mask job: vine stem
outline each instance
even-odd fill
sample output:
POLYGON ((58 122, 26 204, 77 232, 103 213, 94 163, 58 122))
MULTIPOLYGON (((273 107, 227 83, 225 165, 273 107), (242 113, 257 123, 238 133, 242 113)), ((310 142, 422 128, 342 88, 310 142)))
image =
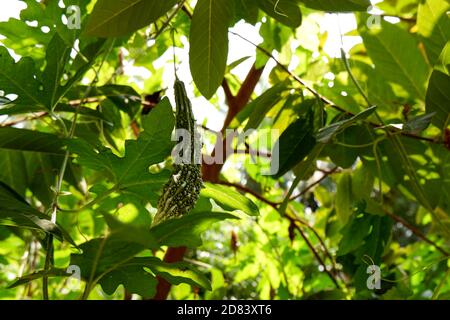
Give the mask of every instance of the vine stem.
MULTIPOLYGON (((58 176, 54 190, 54 197, 50 206, 51 214, 51 222, 56 223, 58 210, 58 202, 61 191, 63 180, 67 167, 70 155, 70 151, 66 149, 61 167, 59 171, 58 176)), ((99 73, 107 57, 111 51, 115 41, 113 39, 109 48, 106 52, 96 72, 94 77, 84 94, 80 104, 76 108, 67 137, 68 139, 72 139, 74 136, 78 117, 81 106, 84 104, 84 101, 89 94, 92 88, 98 80, 99 73)), ((46 243, 47 249, 45 260, 44 269, 46 272, 43 277, 43 300, 49 300, 48 279, 47 273, 49 270, 53 261, 54 246, 53 243, 53 234, 48 234, 46 243)), ((64 131, 67 132, 63 121, 64 131)))

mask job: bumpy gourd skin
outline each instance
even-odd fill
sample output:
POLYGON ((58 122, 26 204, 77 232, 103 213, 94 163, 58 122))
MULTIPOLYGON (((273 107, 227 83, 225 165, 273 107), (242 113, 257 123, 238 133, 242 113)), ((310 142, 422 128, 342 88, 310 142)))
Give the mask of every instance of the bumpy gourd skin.
POLYGON ((179 217, 189 212, 195 205, 199 197, 203 184, 201 176, 201 166, 195 162, 197 153, 195 149, 197 145, 198 133, 195 127, 195 121, 193 116, 191 104, 187 96, 183 82, 177 79, 174 86, 175 91, 176 109, 176 129, 186 129, 190 134, 190 161, 187 163, 175 163, 170 180, 165 185, 157 206, 157 212, 153 221, 153 226, 167 219, 179 217))

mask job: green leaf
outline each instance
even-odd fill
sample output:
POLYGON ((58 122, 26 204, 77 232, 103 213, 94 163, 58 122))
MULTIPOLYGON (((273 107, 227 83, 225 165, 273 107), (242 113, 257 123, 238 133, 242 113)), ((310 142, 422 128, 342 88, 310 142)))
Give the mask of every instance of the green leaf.
POLYGON ((107 237, 93 239, 80 245, 81 253, 71 254, 70 264, 80 266, 82 278, 86 280, 98 280, 105 292, 111 295, 121 283, 131 292, 140 294, 146 297, 151 297, 154 293, 154 275, 147 272, 145 268, 149 269, 155 274, 163 277, 175 284, 184 282, 210 289, 209 282, 190 266, 183 262, 172 264, 167 264, 155 258, 136 258, 135 255, 146 249, 155 249, 163 245, 174 246, 197 246, 201 244, 200 233, 209 228, 211 223, 229 218, 237 218, 227 213, 215 212, 201 212, 189 214, 180 218, 165 221, 150 229, 123 223, 109 215, 104 214, 111 231, 107 237))
POLYGON ((49 110, 53 110, 61 97, 61 91, 60 82, 65 71, 66 64, 68 61, 72 47, 67 45, 57 32, 55 33, 48 45, 46 55, 46 66, 42 74, 44 91, 47 96, 47 107, 49 110))
MULTIPOLYGON (((35 153, 29 153, 25 155, 27 167, 27 173, 30 180, 28 187, 32 191, 34 196, 46 207, 48 208, 53 200, 54 196, 54 193, 51 188, 55 183, 58 170, 57 164, 60 167, 62 160, 62 156, 60 161, 56 161, 53 156, 46 154, 37 152, 35 153)), ((68 170, 65 175, 66 181, 69 180, 67 176, 69 172, 68 170)))
MULTIPOLYGON (((65 105, 56 104, 63 97, 64 97, 76 82, 85 74, 95 61, 95 58, 101 53, 105 41, 101 40, 91 43, 82 48, 81 53, 78 54, 70 65, 68 63, 68 56, 72 47, 65 42, 56 32, 49 46, 47 52, 47 64, 43 75, 37 73, 36 77, 44 78, 43 91, 39 90, 38 95, 41 95, 35 99, 39 99, 42 103, 38 105, 32 103, 22 104, 20 100, 0 102, 0 106, 5 105, 0 111, 0 115, 13 115, 31 112, 46 111, 54 106, 54 111, 74 112, 76 108, 65 105), (61 76, 73 74, 67 81, 63 87, 61 84, 61 76)), ((78 99, 84 96, 85 91, 80 93, 73 99, 78 99)), ((87 113, 86 108, 82 108, 80 114, 87 113)), ((42 84, 38 82, 39 87, 42 84)), ((91 113, 95 111, 91 109, 91 113)))
MULTIPOLYGON (((307 156, 314 147, 316 143, 316 140, 313 134, 313 126, 310 120, 303 117, 291 124, 281 135, 275 144, 274 150, 279 147, 278 170, 274 176, 275 178, 280 177, 290 170, 307 156)), ((274 168, 277 158, 271 162, 271 172, 275 172, 277 170, 274 168)), ((273 151, 272 154, 276 154, 273 151)))
POLYGON ((20 228, 24 228, 38 230, 52 234, 58 239, 62 241, 64 239, 74 245, 75 245, 73 241, 67 233, 59 226, 51 222, 48 216, 40 212, 32 207, 18 194, 7 185, 0 181, 0 225, 16 226, 20 228))
MULTIPOLYGON (((259 69, 265 66, 270 58, 262 50, 264 50, 267 52, 272 52, 275 50, 284 55, 290 51, 289 42, 292 37, 293 33, 293 29, 281 23, 274 19, 270 18, 265 20, 261 25, 259 29, 259 33, 264 41, 260 44, 261 50, 256 50, 255 68, 259 69)), ((274 72, 280 72, 282 76, 280 79, 276 79, 273 83, 278 83, 284 81, 287 77, 285 73, 278 67, 270 74, 274 76, 274 72)))
MULTIPOLYGON (((58 93, 60 97, 65 97, 66 95, 73 86, 78 83, 78 82, 92 66, 95 63, 96 59, 103 51, 107 42, 103 39, 100 39, 96 41, 89 44, 82 48, 81 52, 77 55, 71 64, 70 69, 71 75, 73 72, 73 76, 66 82, 64 86, 61 86, 58 93)), ((76 99, 79 99, 80 97, 85 98, 86 94, 84 90, 82 94, 77 96, 76 99)))
POLYGON ((122 240, 125 242, 130 242, 142 245, 144 249, 145 248, 152 248, 154 249, 158 247, 156 239, 153 236, 148 230, 150 229, 139 226, 124 223, 116 219, 114 216, 104 213, 103 215, 107 224, 111 231, 111 235, 116 239, 122 240))
POLYGON ((337 134, 350 126, 358 121, 363 120, 370 116, 375 110, 377 106, 371 106, 350 118, 345 120, 339 121, 332 124, 319 130, 316 136, 318 142, 327 143, 337 134))
POLYGON ((177 0, 167 0, 163 1, 151 0, 98 0, 90 16, 87 24, 85 33, 90 36, 105 37, 114 37, 123 36, 149 25, 154 22, 172 8, 176 4, 177 0))
POLYGON ((59 103, 54 110, 56 112, 64 112, 73 113, 77 112, 77 108, 78 110, 78 114, 83 116, 87 118, 96 119, 104 121, 106 124, 111 125, 111 124, 107 118, 100 111, 96 110, 86 107, 77 107, 79 108, 69 105, 59 103))
POLYGON ((154 296, 157 282, 155 276, 156 275, 165 279, 170 283, 174 285, 185 283, 206 289, 211 290, 210 282, 199 272, 191 265, 185 262, 170 263, 166 263, 155 257, 136 257, 122 264, 117 268, 103 276, 100 281, 103 290, 108 294, 113 294, 119 285, 123 284, 127 291, 138 294, 146 298, 150 298, 154 296))
POLYGON ((37 72, 33 61, 31 58, 25 57, 21 59, 16 63, 5 47, 0 46, 0 87, 5 96, 9 94, 14 94, 19 96, 13 101, 5 106, 9 108, 13 107, 18 108, 25 108, 29 111, 40 111, 44 106, 42 99, 42 92, 39 88, 40 84, 36 78, 37 72))
POLYGON ((26 168, 26 162, 25 157, 23 153, 11 150, 0 150, 0 168, 3 168, 0 172, 0 181, 4 182, 22 196, 25 196, 25 192, 28 184, 28 176, 26 168))
POLYGON ((418 5, 418 0, 389 0, 376 3, 376 7, 384 11, 386 14, 394 16, 414 17, 417 13, 418 5))
POLYGON ((336 213, 340 223, 345 226, 353 211, 352 206, 353 208, 352 185, 352 178, 350 173, 343 173, 340 178, 337 184, 337 188, 335 200, 335 205, 336 213))
POLYGON ((252 57, 250 56, 244 56, 244 57, 237 59, 229 64, 227 65, 226 69, 226 73, 228 73, 238 66, 242 63, 252 57))
MULTIPOLYGON (((397 109, 397 105, 403 100, 408 101, 406 98, 399 101, 399 97, 395 94, 391 84, 384 79, 384 74, 380 73, 370 64, 360 60, 360 55, 352 55, 353 58, 347 59, 353 75, 364 91, 370 102, 378 107, 378 112, 382 114, 385 111, 390 113, 397 109)), ((345 106, 346 110, 351 111, 357 110, 359 112, 364 99, 361 95, 357 88, 351 80, 347 71, 342 70, 336 77, 335 82, 333 87, 328 89, 320 88, 326 95, 336 103, 342 102, 342 106, 345 106), (341 90, 348 92, 346 97, 341 96, 341 90), (344 102, 351 101, 351 106, 344 102)), ((346 63, 343 59, 340 67, 344 67, 346 63)))
POLYGON ((179 218, 170 219, 158 224, 151 229, 152 233, 158 241, 160 246, 165 245, 173 247, 185 246, 190 247, 196 247, 202 244, 200 236, 201 233, 210 228, 212 223, 227 219, 236 219, 236 216, 222 212, 195 212, 183 216, 179 218))
POLYGON ((338 257, 344 255, 356 250, 364 244, 364 240, 370 232, 371 224, 372 220, 370 215, 359 214, 353 218, 351 222, 344 227, 341 232, 343 236, 339 244, 339 249, 337 253, 338 257))
POLYGON ((201 190, 201 195, 208 198, 213 199, 220 206, 225 210, 231 210, 229 211, 239 210, 251 216, 259 216, 259 209, 251 200, 227 186, 209 183, 204 183, 205 188, 201 190))
POLYGON ((339 245, 338 256, 338 260, 344 267, 346 273, 353 275, 353 280, 358 291, 367 290, 366 282, 367 278, 366 271, 368 264, 372 264, 380 265, 382 256, 386 247, 391 234, 392 222, 389 217, 373 215, 365 212, 365 208, 359 208, 357 214, 342 230, 343 237, 339 245))
POLYGON ((423 188, 428 200, 433 208, 439 207, 445 212, 449 212, 450 208, 450 153, 447 148, 442 145, 433 146, 433 153, 439 160, 439 164, 436 169, 437 173, 439 174, 439 178, 434 179, 430 178, 425 182, 424 188, 423 188))
POLYGON ((263 119, 265 115, 274 105, 280 101, 282 92, 286 90, 286 84, 278 83, 263 93, 255 99, 246 105, 235 117, 230 124, 229 128, 235 129, 239 127, 245 120, 250 119, 246 125, 245 129, 253 129, 257 128, 263 119))
POLYGON ((450 123, 450 76, 438 70, 434 70, 430 78, 427 91, 426 98, 426 111, 430 113, 435 112, 435 114, 432 119, 432 123, 438 127, 442 129, 450 123))
POLYGON ((330 12, 340 12, 361 11, 367 11, 368 7, 371 6, 370 0, 297 0, 307 7, 318 10, 330 12))
POLYGON ((353 125, 346 128, 341 132, 336 135, 332 142, 326 145, 324 149, 324 154, 328 155, 335 164, 343 168, 348 168, 353 165, 358 157, 364 154, 372 154, 372 146, 360 147, 372 142, 372 138, 370 134, 371 133, 367 127, 363 125, 353 125))
POLYGON ((126 262, 133 258, 135 255, 144 250, 142 245, 111 236, 104 238, 95 238, 84 243, 79 246, 83 253, 73 253, 70 257, 70 265, 77 265, 81 271, 81 277, 85 279, 98 278, 116 269, 126 262))
POLYGON ((236 22, 242 19, 251 24, 254 25, 258 22, 258 7, 256 2, 254 1, 242 0, 234 0, 235 10, 236 15, 235 20, 236 22))
POLYGON ((60 155, 64 153, 63 146, 63 140, 52 134, 30 130, 8 127, 0 128, 0 149, 10 149, 15 150, 39 152, 43 153, 60 155))
POLYGON ((450 20, 448 16, 448 12, 450 9, 450 3, 446 0, 424 0, 419 3, 417 18, 417 23, 418 33, 422 40, 431 65, 433 66, 437 61, 442 50, 450 38, 450 20))
MULTIPOLYGON (((80 10, 80 17, 83 23, 86 7, 90 1, 78 0, 64 0, 64 7, 60 7, 61 2, 54 0, 43 2, 35 2, 26 0, 22 0, 17 4, 26 8, 20 11, 20 20, 11 17, 8 21, 0 22, 0 32, 4 37, 2 44, 11 49, 20 56, 32 58, 40 67, 44 64, 45 52, 48 44, 56 32, 68 43, 72 43, 78 36, 80 29, 70 29, 63 22, 62 16, 68 14, 67 8, 72 5, 77 5, 80 10), (49 32, 43 32, 42 27, 48 27, 49 32), (30 25, 29 22, 33 22, 37 25, 30 25)), ((80 42, 81 47, 83 42, 80 42)))
POLYGON ((233 15, 232 2, 225 0, 199 0, 196 5, 193 15, 191 25, 189 43, 190 41, 189 60, 191 73, 194 81, 198 89, 206 99, 210 99, 221 84, 223 80, 226 67, 228 51, 228 27, 233 15))
POLYGON ((285 25, 292 28, 296 28, 300 26, 302 21, 302 17, 301 12, 296 0, 258 0, 258 4, 261 10, 262 10, 268 15, 285 25))
MULTIPOLYGON (((286 85, 283 83, 279 83, 272 87, 266 91, 261 95, 246 106, 244 110, 247 109, 246 113, 251 112, 248 116, 248 121, 244 129, 244 131, 251 129, 256 129, 261 123, 264 119, 267 113, 280 101, 282 97, 282 93, 286 90, 286 85)), ((237 118, 242 122, 242 115, 246 115, 244 113, 240 115, 238 113, 237 118)))
POLYGON ((166 263, 155 257, 146 257, 144 258, 135 258, 135 261, 139 262, 143 264, 155 274, 162 277, 172 284, 177 285, 181 283, 186 283, 209 290, 211 290, 211 285, 209 280, 192 265, 186 262, 166 263))
POLYGON ((135 261, 136 258, 129 262, 122 264, 102 277, 99 282, 104 292, 111 295, 116 291, 119 285, 123 284, 124 288, 130 293, 138 294, 145 298, 152 298, 156 292, 157 281, 154 275, 144 270, 144 265, 135 261))
MULTIPOLYGON (((414 37, 399 26, 381 20, 381 28, 371 28, 369 29, 364 27, 360 33, 361 35, 368 54, 374 63, 378 73, 383 74, 386 80, 401 85, 412 98, 417 98, 423 100, 425 96, 425 86, 429 73, 429 69, 422 55, 419 50, 418 45, 414 37), (410 67, 414 64, 414 68, 410 67)), ((364 14, 361 17, 361 21, 366 21, 368 16, 364 14)))
POLYGON ((157 193, 170 176, 170 172, 167 170, 155 173, 150 173, 148 168, 152 165, 163 161, 169 155, 173 145, 171 139, 171 135, 175 122, 171 106, 168 99, 164 98, 152 111, 149 115, 143 118, 142 123, 144 130, 137 140, 127 140, 125 144, 125 156, 119 157, 112 153, 111 150, 106 148, 98 150, 94 150, 91 145, 81 139, 69 141, 68 144, 71 151, 79 155, 78 162, 82 165, 100 171, 106 172, 114 183, 116 191, 128 192, 134 194, 140 198, 152 201, 156 201, 158 197, 157 193))
POLYGON ((133 119, 141 108, 141 100, 140 96, 133 88, 129 86, 119 85, 106 85, 98 88, 99 93, 109 98, 114 104, 120 110, 126 113, 133 119))
MULTIPOLYGON (((120 268, 130 267, 130 265, 126 266, 125 263, 130 261, 135 255, 146 249, 157 249, 158 245, 157 241, 148 227, 138 226, 121 222, 111 215, 104 214, 104 217, 110 229, 108 236, 101 238, 95 238, 84 243, 79 246, 83 253, 71 253, 70 263, 80 267, 82 277, 87 280, 101 279, 113 272, 110 277, 107 277, 104 281, 105 286, 104 289, 108 292, 114 292, 118 285, 124 282, 129 283, 132 287, 136 285, 133 280, 126 275, 121 275, 127 271, 120 268)), ((134 273, 138 278, 147 278, 142 269, 130 268, 128 272, 134 273)), ((146 287, 147 291, 150 288, 146 287)))
POLYGON ((354 171, 351 178, 352 182, 352 195, 356 201, 360 201, 364 200, 369 199, 372 192, 374 181, 374 176, 371 172, 369 166, 362 165, 354 171))

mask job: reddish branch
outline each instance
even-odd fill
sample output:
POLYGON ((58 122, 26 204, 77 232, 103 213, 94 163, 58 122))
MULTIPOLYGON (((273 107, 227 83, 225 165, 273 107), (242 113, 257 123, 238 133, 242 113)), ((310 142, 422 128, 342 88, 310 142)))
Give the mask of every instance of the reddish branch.
MULTIPOLYGON (((224 91, 228 107, 228 111, 221 131, 224 133, 233 119, 245 106, 249 101, 252 93, 262 74, 264 67, 257 69, 254 64, 249 71, 245 79, 236 95, 233 95, 225 78, 222 83, 222 87, 224 91)), ((204 164, 202 168, 203 177, 205 181, 213 182, 217 182, 223 165, 230 154, 223 153, 221 159, 217 159, 211 164, 204 164)), ((225 136, 223 139, 216 142, 216 146, 212 152, 210 157, 217 157, 217 150, 225 151, 231 149, 226 147, 228 143, 231 143, 232 137, 225 136)))

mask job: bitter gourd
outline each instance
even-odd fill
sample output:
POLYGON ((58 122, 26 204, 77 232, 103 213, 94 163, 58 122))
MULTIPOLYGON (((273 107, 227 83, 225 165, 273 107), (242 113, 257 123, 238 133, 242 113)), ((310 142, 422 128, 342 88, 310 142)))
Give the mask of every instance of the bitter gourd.
POLYGON ((157 205, 157 212, 153 220, 153 226, 165 220, 182 216, 190 211, 195 205, 199 197, 201 189, 203 185, 201 174, 201 167, 198 160, 200 152, 198 148, 199 142, 199 135, 195 126, 195 120, 193 116, 191 104, 187 96, 185 87, 182 81, 176 79, 174 87, 176 106, 176 130, 184 130, 188 135, 184 135, 190 140, 184 142, 187 147, 182 150, 182 153, 187 151, 187 157, 182 157, 184 154, 179 154, 180 158, 177 158, 173 167, 173 171, 169 181, 165 184, 157 205))

